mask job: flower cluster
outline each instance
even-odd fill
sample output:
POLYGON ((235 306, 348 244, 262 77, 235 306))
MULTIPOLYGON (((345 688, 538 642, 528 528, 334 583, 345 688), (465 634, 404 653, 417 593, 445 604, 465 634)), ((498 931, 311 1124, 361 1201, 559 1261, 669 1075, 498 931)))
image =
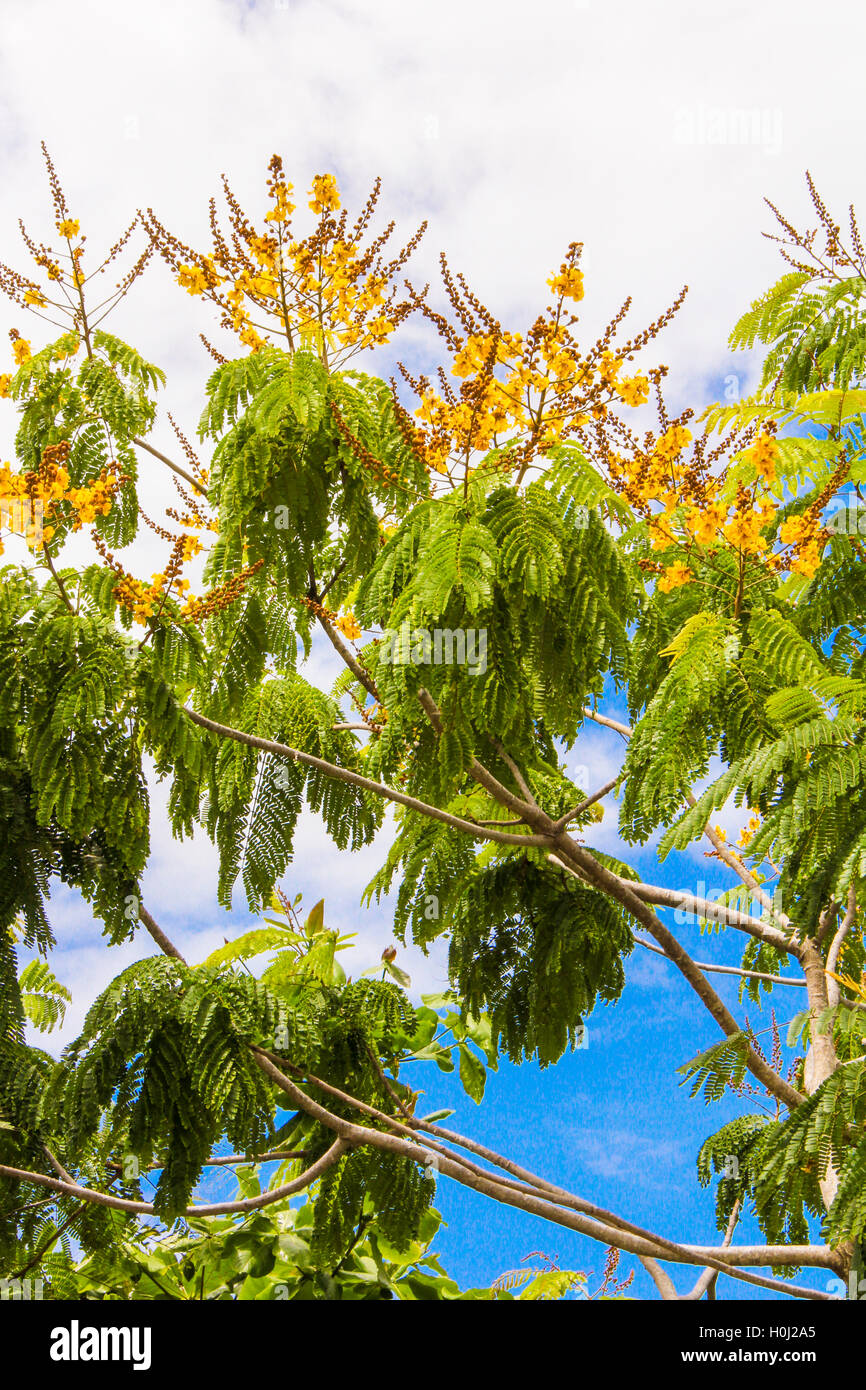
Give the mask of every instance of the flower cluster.
POLYGON ((743 848, 748 848, 756 833, 761 828, 762 822, 760 814, 752 809, 749 820, 743 828, 737 842, 738 847, 743 848))
POLYGON ((292 231, 293 185, 287 182, 278 155, 270 161, 267 187, 271 206, 265 217, 265 230, 258 230, 245 214, 224 179, 231 235, 224 234, 211 202, 212 253, 199 254, 170 234, 150 210, 145 221, 153 242, 188 294, 207 297, 220 309, 222 326, 236 333, 240 341, 253 352, 270 343, 275 332, 287 342, 290 351, 300 348, 313 349, 329 367, 339 366, 356 351, 385 344, 397 326, 414 308, 412 301, 398 301, 394 282, 420 240, 426 223, 394 258, 383 261, 382 252, 393 231, 393 223, 365 246, 365 237, 379 197, 379 180, 357 219, 351 226, 334 177, 327 173, 314 177, 307 204, 319 221, 310 235, 299 239, 292 231))
MULTIPOLYGON (((151 583, 147 584, 131 575, 124 574, 115 588, 113 592, 118 605, 130 611, 136 622, 143 624, 152 616, 157 605, 161 606, 164 601, 166 592, 166 576, 162 574, 153 574, 151 583)), ((188 588, 188 581, 180 581, 178 587, 188 588)))
POLYGON ((82 487, 71 486, 68 468, 69 442, 63 441, 56 445, 45 447, 38 470, 21 473, 14 472, 9 464, 0 464, 0 521, 13 531, 23 534, 33 550, 43 549, 55 534, 58 524, 63 524, 78 532, 84 524, 93 523, 98 515, 107 515, 111 509, 114 495, 120 483, 115 462, 82 487))
POLYGON ((173 535, 162 528, 153 526, 161 538, 173 541, 169 558, 164 570, 152 575, 150 584, 141 580, 128 572, 114 560, 113 556, 103 548, 99 547, 105 561, 116 572, 119 581, 113 592, 117 603, 131 612, 136 622, 144 624, 152 617, 162 612, 169 597, 186 600, 180 611, 182 616, 192 616, 202 601, 189 594, 190 581, 181 575, 184 565, 202 551, 203 547, 197 535, 173 535))
POLYGON ((650 432, 628 459, 610 449, 605 460, 611 483, 646 521, 652 549, 663 553, 675 547, 680 553, 668 563, 656 567, 659 591, 667 592, 694 581, 692 562, 696 554, 705 560, 726 549, 737 554, 741 565, 758 565, 763 573, 785 570, 811 578, 819 566, 826 533, 821 523, 821 503, 814 503, 804 514, 785 519, 777 530, 782 549, 771 548, 781 506, 777 476, 779 448, 771 421, 739 453, 739 462, 725 470, 712 470, 722 450, 707 455, 705 438, 694 441, 683 419, 668 424, 657 437, 650 432))
POLYGON ((200 597, 189 596, 180 610, 180 616, 197 625, 219 612, 225 611, 235 603, 245 591, 247 582, 265 563, 261 559, 245 567, 221 585, 217 586, 200 597))
POLYGON ((793 555, 789 565, 792 572, 808 577, 812 576, 819 566, 826 539, 826 530, 821 526, 820 516, 811 509, 805 513, 787 518, 780 527, 780 538, 784 545, 793 546, 793 555))
POLYGON ((583 299, 584 283, 579 263, 582 245, 573 242, 559 270, 546 281, 556 298, 523 334, 504 329, 469 289, 461 275, 452 275, 445 258, 441 258, 443 280, 453 318, 436 313, 418 298, 418 305, 439 331, 451 356, 451 379, 441 368, 435 387, 426 376, 414 377, 401 365, 402 374, 419 399, 414 421, 403 418, 404 433, 430 472, 453 477, 455 468, 465 475, 474 455, 496 451, 502 468, 522 478, 533 459, 594 423, 602 423, 619 403, 634 407, 645 404, 658 373, 627 372, 626 365, 660 330, 677 309, 682 297, 654 325, 627 342, 615 347, 614 336, 629 304, 625 305, 602 338, 584 353, 575 336, 576 316, 571 305, 583 299))
MULTIPOLYGON (((126 247, 138 222, 138 217, 131 223, 92 271, 86 272, 83 263, 86 238, 81 232, 79 220, 71 215, 57 174, 44 143, 42 147, 47 169, 57 235, 63 244, 61 249, 54 249, 30 236, 24 225, 20 224, 22 239, 44 282, 42 286, 31 276, 0 263, 0 290, 21 307, 25 307, 54 323, 59 317, 69 320, 77 330, 87 333, 84 287, 89 280, 104 274, 126 247)), ((149 243, 134 265, 115 285, 99 305, 101 322, 143 271, 154 250, 149 243)), ((18 364, 27 359, 16 354, 18 364)))
POLYGON ((343 614, 339 614, 316 601, 306 597, 300 600, 309 611, 353 641, 361 637, 362 631, 353 612, 349 609, 343 614))
POLYGON ((335 625, 341 633, 351 640, 356 640, 362 636, 362 630, 353 612, 349 610, 345 614, 339 615, 335 618, 335 625))

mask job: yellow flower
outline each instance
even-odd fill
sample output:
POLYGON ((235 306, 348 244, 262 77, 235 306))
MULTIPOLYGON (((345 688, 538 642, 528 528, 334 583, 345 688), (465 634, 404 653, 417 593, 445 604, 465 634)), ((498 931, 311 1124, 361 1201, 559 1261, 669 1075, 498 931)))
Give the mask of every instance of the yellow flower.
POLYGON ((649 397, 649 383, 647 378, 641 375, 623 380, 616 385, 616 392, 624 402, 631 406, 638 406, 645 403, 649 397))
POLYGON ((29 342, 21 338, 17 338, 13 343, 13 355, 17 364, 21 365, 30 359, 31 355, 31 350, 29 342))
POLYGON ((689 583, 693 580, 693 576, 688 566, 679 561, 670 566, 666 567, 664 575, 658 582, 658 587, 660 591, 665 593, 689 583))
POLYGON ((251 282, 257 293, 265 297, 272 297, 277 295, 279 290, 279 282, 275 276, 268 274, 263 274, 254 278, 251 282))
POLYGON ((737 845, 742 848, 746 848, 754 837, 761 825, 761 818, 758 812, 752 811, 750 818, 747 824, 743 829, 737 842, 737 845))
POLYGON ((189 560, 202 551, 203 547, 197 536, 185 536, 183 543, 183 560, 189 560))
POLYGON ((757 553, 765 549, 767 544, 766 540, 760 533, 763 522, 761 516, 757 512, 737 513, 725 527, 725 534, 728 540, 746 553, 757 553))
POLYGON ((606 349, 601 357, 598 369, 601 379, 608 385, 612 384, 621 367, 621 362, 617 359, 606 349))
POLYGON ((789 566, 792 572, 799 574, 807 578, 811 578, 820 566, 821 560, 821 553, 817 544, 813 543, 804 547, 791 561, 789 566))
POLYGON ((274 209, 265 215, 265 221, 281 223, 289 220, 292 212, 295 208, 295 204, 290 201, 289 194, 293 189, 291 182, 284 185, 279 184, 275 187, 273 195, 276 205, 274 209))
POLYGON ((797 544, 805 539, 810 530, 808 521, 802 515, 796 515, 786 519, 782 524, 779 535, 781 542, 786 545, 797 544))
POLYGON ((80 222, 76 219, 65 219, 57 223, 57 229, 60 235, 67 238, 71 238, 77 236, 80 230, 80 222))
POLYGON ((372 320, 367 327, 367 336, 374 345, 380 346, 387 342, 388 337, 394 330, 395 325, 383 315, 379 315, 376 319, 372 320))
POLYGON ((24 299, 24 304, 40 307, 44 307, 47 301, 42 293, 37 289, 29 289, 25 292, 24 299))
POLYGON ((674 538, 664 526, 660 517, 652 517, 649 521, 650 538, 652 550, 664 550, 674 543, 674 538))
POLYGON ((718 540, 718 532, 725 519, 725 509, 719 504, 712 504, 705 507, 692 507, 686 514, 685 521, 686 529, 701 545, 710 546, 718 540))
POLYGON ((655 447, 655 452, 663 459, 670 460, 676 457, 692 439, 691 431, 683 426, 670 426, 659 438, 655 447))
POLYGON ((767 433, 762 433, 746 453, 745 458, 755 465, 757 472, 764 482, 769 485, 775 480, 776 472, 776 461, 778 454, 778 446, 773 436, 767 433))
POLYGON ((584 297, 584 279, 582 271, 573 267, 562 267, 559 274, 552 277, 546 282, 553 292, 566 298, 578 301, 584 297))
POLYGON ((11 376, 8 374, 0 374, 0 398, 4 398, 10 396, 10 390, 11 376))
POLYGON ((310 201, 308 205, 314 213, 320 214, 326 211, 334 211, 340 208, 340 198, 335 178, 332 174, 316 175, 312 184, 310 201))
POLYGON ((257 352, 264 345, 264 341, 251 325, 248 325, 239 332, 239 340, 245 345, 250 347, 253 352, 257 352))
POLYGON ((208 284, 204 271, 200 268, 180 265, 178 273, 177 281, 180 286, 186 289, 189 294, 196 295, 203 293, 208 284))
POLYGON ((351 611, 336 618, 335 624, 340 631, 351 640, 355 640, 362 635, 362 630, 355 617, 351 611))

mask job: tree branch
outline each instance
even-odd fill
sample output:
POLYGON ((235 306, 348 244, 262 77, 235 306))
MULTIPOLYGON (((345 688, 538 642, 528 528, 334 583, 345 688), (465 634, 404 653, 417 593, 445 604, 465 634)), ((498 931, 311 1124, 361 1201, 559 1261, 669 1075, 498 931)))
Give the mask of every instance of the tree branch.
MULTIPOLYGON (((349 1146, 339 1137, 322 1157, 296 1178, 265 1194, 234 1202, 196 1205, 185 1208, 181 1215, 188 1218, 248 1212, 260 1209, 295 1194, 309 1186, 338 1161, 349 1146)), ((44 1186, 56 1192, 124 1212, 145 1215, 158 1215, 153 1204, 125 1199, 71 1182, 50 1178, 46 1175, 27 1171, 0 1164, 0 1174, 13 1179, 44 1186)))
MULTIPOLYGON (((636 919, 679 968, 720 1028, 729 1037, 742 1031, 733 1016, 680 943, 662 923, 654 911, 636 895, 631 882, 620 878, 607 869, 585 848, 576 844, 563 834, 557 842, 556 858, 570 860, 578 872, 576 876, 581 877, 619 903, 636 919)), ((770 1092, 792 1108, 802 1103, 804 1097, 774 1071, 750 1045, 746 1057, 747 1068, 770 1092)))
POLYGON ((845 915, 832 940, 827 956, 825 970, 827 977, 827 993, 828 1005, 833 1006, 838 1005, 841 996, 839 982, 828 973, 837 971, 842 947, 854 924, 857 910, 856 891, 853 883, 849 888, 845 915))
MULTIPOLYGON (((718 1277, 718 1271, 709 1266, 701 1274, 690 1292, 683 1296, 683 1301, 699 1301, 714 1285, 718 1277)), ((733 1234, 739 1219, 741 1203, 738 1197, 734 1203, 731 1214, 723 1241, 723 1249, 731 1244, 733 1234)))
POLYGON ((156 943, 165 954, 175 958, 183 965, 187 965, 187 962, 180 952, 169 939, 155 921, 151 915, 143 905, 139 903, 139 917, 149 933, 156 943))
POLYGON ((707 920, 717 921, 744 931, 787 954, 798 955, 797 947, 791 945, 788 937, 777 929, 748 914, 691 894, 686 892, 620 878, 621 883, 627 884, 638 897, 648 903, 689 911, 707 920))
MULTIPOLYGON (((715 1248, 683 1246, 648 1233, 634 1237, 623 1223, 613 1226, 589 1219, 574 1209, 580 1199, 553 1195, 541 1197, 519 1190, 492 1175, 468 1172, 465 1162, 439 1151, 438 1171, 467 1186, 507 1205, 514 1206, 595 1239, 637 1255, 644 1254, 686 1264, 718 1264, 721 1272, 730 1273, 750 1264, 807 1265, 836 1269, 838 1262, 834 1252, 827 1247, 741 1247, 724 1250, 724 1260, 715 1248)), ((264 1049, 253 1048, 260 1066, 276 1085, 290 1096, 294 1104, 354 1146, 366 1143, 428 1165, 423 1146, 393 1134, 367 1128, 327 1111, 290 1080, 271 1059, 264 1049)), ((791 1286, 778 1280, 768 1281, 758 1276, 737 1274, 749 1281, 793 1294, 791 1286)), ((821 1300, 830 1296, 809 1289, 797 1289, 795 1296, 821 1300)), ((374 1112, 391 1127, 403 1131, 407 1127, 380 1112, 374 1112)), ((359 1109, 374 1109, 348 1098, 359 1109)))
POLYGON ((613 730, 620 734, 626 739, 630 739, 633 731, 630 726, 602 715, 595 711, 585 707, 583 711, 585 717, 597 723, 613 730))
MULTIPOLYGON (((805 988, 806 980, 798 980, 761 972, 751 971, 737 967, 725 966, 694 961, 699 970, 715 973, 727 974, 756 979, 779 984, 805 988)), ((635 936, 635 942, 645 949, 668 959, 667 954, 662 948, 646 942, 635 936)))
POLYGON ((564 829, 568 822, 585 811, 615 788, 619 779, 614 778, 590 796, 585 799, 565 815, 559 818, 554 824, 557 831, 564 829))
POLYGON ((158 459, 177 475, 181 477, 197 492, 202 496, 206 496, 206 490, 201 482, 197 481, 186 469, 174 462, 160 451, 142 439, 135 437, 131 442, 158 459))
POLYGON ((246 745, 279 755, 318 769, 329 776, 380 796, 466 833, 477 839, 486 839, 522 847, 550 845, 550 840, 548 835, 521 835, 495 831, 455 816, 348 769, 341 768, 322 759, 271 740, 263 739, 209 719, 184 706, 184 713, 195 723, 219 736, 231 738, 246 745))

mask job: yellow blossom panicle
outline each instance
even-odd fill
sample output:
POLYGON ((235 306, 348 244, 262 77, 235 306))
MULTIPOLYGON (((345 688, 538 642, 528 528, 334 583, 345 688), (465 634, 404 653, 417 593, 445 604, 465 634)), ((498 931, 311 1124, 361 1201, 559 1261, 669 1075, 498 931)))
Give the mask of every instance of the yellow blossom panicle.
POLYGON ((486 465, 514 475, 519 483, 536 460, 572 437, 583 438, 587 429, 606 431, 610 409, 620 403, 635 407, 646 402, 659 370, 620 379, 621 368, 663 328, 680 304, 682 297, 650 328, 614 348, 614 337, 626 309, 621 310, 600 341, 584 353, 574 333, 578 320, 571 306, 584 297, 584 280, 579 265, 582 245, 574 242, 559 270, 546 281, 557 297, 523 334, 505 329, 441 256, 443 285, 452 310, 450 318, 418 303, 445 342, 451 361, 450 376, 441 368, 435 385, 425 376, 414 377, 401 363, 400 370, 419 400, 412 417, 393 395, 406 440, 423 460, 429 474, 447 478, 449 485, 466 479, 483 454, 495 453, 486 465))
POLYGON ((652 551, 680 550, 683 557, 662 566, 647 561, 647 568, 663 575, 657 587, 665 593, 694 578, 695 550, 701 562, 711 564, 721 551, 733 552, 738 567, 740 596, 749 570, 752 582, 785 569, 810 578, 819 567, 827 534, 820 517, 841 476, 840 471, 804 513, 784 520, 777 534, 783 550, 772 544, 782 499, 782 486, 777 476, 780 453, 773 422, 766 422, 757 436, 752 429, 730 438, 711 450, 706 434, 695 440, 685 422, 691 412, 671 423, 665 416, 660 403, 663 428, 657 436, 649 432, 641 443, 630 438, 631 453, 608 449, 596 451, 613 486, 645 521, 652 551), (726 465, 722 453, 730 455, 726 465))
POLYGON ((378 179, 356 222, 350 224, 333 174, 315 176, 307 204, 319 221, 307 237, 297 237, 292 229, 293 187, 285 178, 281 159, 276 155, 270 160, 267 190, 271 206, 264 218, 264 230, 257 229, 242 209, 226 180, 224 184, 230 232, 225 234, 211 202, 212 252, 207 255, 194 251, 168 232, 150 210, 144 220, 152 240, 182 287, 193 296, 204 296, 219 308, 221 326, 236 334, 240 342, 253 353, 282 340, 291 352, 299 348, 315 352, 330 369, 338 368, 357 352, 384 345, 416 305, 414 297, 399 299, 396 285, 427 224, 423 224, 407 244, 389 260, 383 251, 393 232, 393 223, 370 241, 367 234, 381 192, 378 179))
POLYGON ((756 440, 744 456, 746 460, 754 465, 758 475, 766 485, 770 485, 775 481, 776 473, 776 464, 779 452, 778 445, 772 434, 764 432, 756 440))
POLYGON ((575 264, 563 263, 558 274, 554 275, 546 282, 556 295, 562 298, 577 301, 583 300, 584 294, 584 280, 583 273, 575 264))
POLYGON ((92 524, 99 515, 107 515, 113 504, 114 495, 121 483, 114 461, 96 477, 81 487, 71 486, 67 464, 70 447, 67 440, 44 449, 39 469, 16 474, 8 463, 0 465, 0 523, 23 536, 34 551, 43 550, 61 525, 65 531, 79 531, 84 524, 92 524))
MULTIPOLYGON (((79 220, 71 215, 55 168, 43 142, 42 148, 47 170, 56 231, 63 244, 57 251, 31 237, 24 225, 20 224, 23 241, 45 284, 41 285, 32 277, 0 262, 0 291, 20 307, 28 309, 53 322, 65 318, 78 336, 87 337, 86 307, 82 290, 90 277, 84 270, 85 240, 79 220), (46 309, 51 312, 43 315, 39 312, 46 309)), ((149 243, 130 269, 102 296, 99 311, 100 323, 111 312, 145 268, 153 252, 149 243)), ((110 248, 93 272, 93 276, 104 276, 128 245, 138 223, 137 216, 110 248)), ((19 367, 26 358, 15 357, 19 367)))
POLYGON ((638 406, 644 404, 649 398, 649 379, 639 374, 632 378, 621 380, 615 387, 617 394, 624 403, 630 406, 638 406))

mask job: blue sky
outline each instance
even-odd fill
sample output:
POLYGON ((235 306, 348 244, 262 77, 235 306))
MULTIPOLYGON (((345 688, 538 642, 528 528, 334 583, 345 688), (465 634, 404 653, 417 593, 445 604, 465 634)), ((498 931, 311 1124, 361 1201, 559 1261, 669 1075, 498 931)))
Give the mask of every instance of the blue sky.
MULTIPOLYGON (((862 194, 862 65, 866 15, 840 0, 821 8, 824 31, 845 33, 829 64, 816 64, 809 38, 815 13, 801 0, 696 7, 690 0, 648 6, 636 0, 537 0, 537 4, 324 0, 192 0, 181 8, 165 0, 134 6, 95 0, 83 10, 50 0, 7 0, 0 49, 0 259, 23 265, 15 220, 21 213, 38 236, 51 228, 38 142, 45 139, 92 245, 110 244, 138 206, 152 205, 171 228, 194 243, 204 241, 207 200, 225 169, 244 202, 261 201, 266 160, 277 149, 299 188, 318 171, 334 171, 353 206, 362 202, 376 173, 384 177, 382 208, 407 237, 423 217, 431 222, 413 275, 434 280, 441 246, 506 323, 522 328, 545 298, 544 283, 572 239, 585 241, 586 337, 593 338, 629 293, 636 325, 659 314, 688 282, 687 304, 650 358, 670 364, 669 395, 674 407, 714 400, 731 374, 748 391, 756 363, 726 350, 735 317, 779 273, 764 195, 799 222, 810 221, 802 174, 808 166, 832 208, 862 194)), ((623 1000, 591 1017, 588 1048, 546 1072, 503 1065, 479 1110, 431 1067, 430 1106, 456 1104, 454 1122, 580 1193, 676 1239, 713 1241, 713 1197, 697 1188, 693 1161, 702 1136, 738 1110, 730 1099, 709 1115, 678 1086, 673 1068, 716 1039, 714 1026, 671 967, 636 947, 623 1000)), ((200 304, 182 300, 158 266, 109 326, 169 372, 166 404, 189 435, 194 434, 208 362, 196 335, 220 336, 200 304)), ((579 1268, 601 1268, 600 1248, 443 1184, 439 1204, 451 1224, 437 1244, 460 1281, 485 1282, 538 1247, 579 1268)), ((215 904, 213 847, 173 842, 157 810, 146 888, 151 911, 191 959, 199 959, 251 920, 239 900, 230 916, 215 904)), ((303 817, 287 888, 311 903, 325 895, 330 925, 360 933, 354 970, 373 963, 391 938, 388 905, 366 912, 357 903, 389 840, 349 861, 326 843, 313 817, 303 817)), ((109 952, 80 900, 61 888, 53 898, 57 974, 72 988, 75 1003, 59 1042, 71 1036, 93 996, 127 961, 150 952, 147 939, 109 952)), ((652 849, 637 862, 649 879, 690 891, 723 882, 700 848, 650 872, 652 849)), ((594 727, 570 756, 598 787, 615 772, 623 748, 617 736, 594 727)), ((410 952, 400 956, 418 993, 445 985, 444 951, 410 952)), ((424 327, 412 324, 398 344, 402 359, 420 362, 435 349, 424 327)), ((716 936, 700 941, 699 958, 736 961, 739 942, 716 936)), ((306 674, 326 684, 337 674, 330 652, 315 648, 306 674)), ((152 515, 165 493, 161 473, 144 473, 143 502, 152 515)), ((608 799, 605 820, 593 842, 616 853, 615 810, 608 799)), ((15 415, 5 402, 0 417, 2 458, 11 454, 15 415)), ((2 304, 0 324, 40 338, 21 313, 2 304)), ((140 574, 155 570, 163 557, 144 540, 135 563, 140 574)), ((795 1013, 799 991, 779 991, 780 1018, 795 1013)), ((162 414, 153 441, 170 447, 174 439, 162 414)), ((749 1297, 756 1292, 725 1280, 724 1296, 749 1297)), ((714 977, 720 995, 733 1002, 737 987, 714 977)), ((734 832, 743 817, 723 812, 720 820, 734 832)), ((639 1264, 636 1291, 652 1292, 639 1264)), ((736 1239, 755 1235, 744 1221, 736 1239)))

